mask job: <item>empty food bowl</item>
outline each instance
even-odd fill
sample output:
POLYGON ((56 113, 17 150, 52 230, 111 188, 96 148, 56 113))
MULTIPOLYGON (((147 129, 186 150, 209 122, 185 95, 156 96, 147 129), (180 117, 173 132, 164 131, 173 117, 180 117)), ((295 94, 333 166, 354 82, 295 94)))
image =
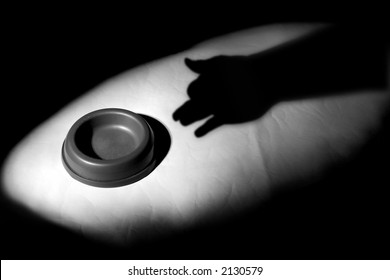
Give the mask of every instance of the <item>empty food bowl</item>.
POLYGON ((99 187, 114 187, 121 186, 133 183, 145 177, 152 171, 155 166, 154 147, 154 138, 153 131, 144 118, 133 112, 126 110, 114 108, 98 110, 90 113, 78 119, 70 129, 63 144, 62 151, 62 157, 63 165, 71 176, 75 179, 86 184, 99 187))

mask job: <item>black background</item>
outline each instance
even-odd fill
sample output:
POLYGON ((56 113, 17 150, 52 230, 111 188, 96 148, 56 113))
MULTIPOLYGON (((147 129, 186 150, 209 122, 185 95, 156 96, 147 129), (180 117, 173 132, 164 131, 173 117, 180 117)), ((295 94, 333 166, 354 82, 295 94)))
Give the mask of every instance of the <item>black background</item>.
MULTIPOLYGON (((206 226, 195 231, 185 232, 153 243, 141 244, 135 248, 115 248, 92 241, 72 232, 42 220, 6 200, 1 195, 1 259, 157 259, 161 258, 186 259, 368 259, 387 258, 390 247, 388 239, 389 190, 388 161, 389 157, 388 118, 382 132, 371 141, 351 163, 334 169, 321 181, 288 193, 277 195, 271 202, 240 217, 214 226, 206 226)), ((278 14, 271 18, 266 11, 260 11, 257 17, 235 17, 215 13, 207 16, 201 13, 191 16, 185 13, 151 14, 144 10, 129 10, 128 14, 94 14, 91 10, 84 13, 32 12, 27 9, 23 14, 17 13, 10 16, 5 25, 6 31, 3 39, 4 51, 4 87, 2 91, 2 139, 1 160, 26 134, 69 102, 106 79, 128 69, 149 61, 184 50, 203 40, 234 31, 269 23, 296 21, 295 17, 278 14)), ((328 20, 327 16, 303 17, 299 21, 328 20)))

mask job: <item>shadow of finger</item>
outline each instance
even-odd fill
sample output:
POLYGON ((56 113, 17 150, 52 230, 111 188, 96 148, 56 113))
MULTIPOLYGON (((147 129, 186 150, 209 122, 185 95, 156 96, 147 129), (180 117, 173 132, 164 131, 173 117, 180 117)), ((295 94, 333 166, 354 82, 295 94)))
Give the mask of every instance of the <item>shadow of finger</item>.
POLYGON ((217 117, 214 117, 214 116, 208 120, 200 127, 195 131, 195 136, 197 137, 201 137, 205 135, 214 129, 223 124, 223 121, 217 117))
POLYGON ((199 120, 203 119, 212 114, 212 110, 206 106, 205 106, 201 103, 191 100, 189 101, 188 101, 177 110, 173 115, 174 120, 179 120, 182 125, 185 126, 189 125, 199 120))
POLYGON ((192 101, 187 101, 174 112, 172 117, 173 117, 174 120, 177 121, 181 119, 183 115, 185 115, 187 110, 190 108, 191 102, 192 101))

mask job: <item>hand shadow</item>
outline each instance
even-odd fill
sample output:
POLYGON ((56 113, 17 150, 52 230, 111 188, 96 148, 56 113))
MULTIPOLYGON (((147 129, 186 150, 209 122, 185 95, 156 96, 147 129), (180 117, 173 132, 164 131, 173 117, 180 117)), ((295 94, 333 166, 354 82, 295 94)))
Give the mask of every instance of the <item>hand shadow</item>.
POLYGON ((197 137, 201 137, 218 127, 225 124, 236 124, 254 120, 262 116, 275 104, 281 101, 323 95, 338 94, 352 90, 371 88, 386 88, 386 54, 385 41, 381 40, 380 34, 371 30, 348 26, 332 27, 322 30, 315 34, 259 53, 247 56, 218 56, 205 60, 192 60, 187 57, 184 61, 188 68, 199 75, 188 87, 188 95, 190 99, 186 102, 173 113, 173 119, 186 126, 202 119, 212 116, 194 132, 197 137))
MULTIPOLYGON (((248 57, 240 56, 219 56, 208 60, 202 61, 193 61, 189 59, 185 59, 186 65, 193 71, 201 75, 188 86, 188 94, 191 99, 184 104, 173 114, 173 118, 180 121, 184 126, 207 117, 213 115, 205 124, 196 130, 195 135, 199 137, 203 136, 215 128, 224 124, 232 124, 245 122, 256 119, 265 113, 274 103, 273 95, 262 95, 256 85, 256 77, 249 67, 250 62, 248 57)), ((268 87, 264 83, 263 88, 268 87)))

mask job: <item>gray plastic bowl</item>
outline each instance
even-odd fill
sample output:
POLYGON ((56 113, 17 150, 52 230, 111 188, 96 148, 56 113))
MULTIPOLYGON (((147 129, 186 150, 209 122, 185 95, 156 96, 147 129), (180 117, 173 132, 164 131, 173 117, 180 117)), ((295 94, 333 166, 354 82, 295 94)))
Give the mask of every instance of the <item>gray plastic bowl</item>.
POLYGON ((67 135, 62 148, 62 159, 64 166, 70 175, 77 180, 86 184, 99 187, 117 187, 133 183, 145 177, 152 171, 155 166, 154 149, 154 137, 153 132, 147 122, 138 114, 122 109, 110 108, 92 112, 82 117, 72 126, 67 135))

